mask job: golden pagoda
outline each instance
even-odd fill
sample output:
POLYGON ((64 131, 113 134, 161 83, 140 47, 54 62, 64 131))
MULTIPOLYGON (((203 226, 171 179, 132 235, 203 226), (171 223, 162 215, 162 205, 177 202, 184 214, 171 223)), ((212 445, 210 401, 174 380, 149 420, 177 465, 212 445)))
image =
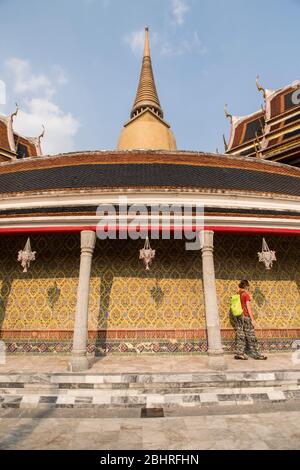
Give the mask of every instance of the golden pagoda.
POLYGON ((130 120, 125 124, 120 136, 118 144, 118 150, 146 150, 176 150, 176 143, 175 138, 169 124, 164 120, 164 116, 158 96, 152 66, 149 43, 149 30, 147 26, 145 29, 145 45, 141 73, 135 101, 131 113, 130 120))

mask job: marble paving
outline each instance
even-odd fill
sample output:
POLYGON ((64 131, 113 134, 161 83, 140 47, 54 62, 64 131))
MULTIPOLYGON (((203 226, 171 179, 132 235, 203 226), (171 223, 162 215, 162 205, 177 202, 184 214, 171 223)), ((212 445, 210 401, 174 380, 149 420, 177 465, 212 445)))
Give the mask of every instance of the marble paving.
MULTIPOLYGON (((106 374, 139 373, 167 373, 171 372, 180 373, 192 373, 209 371, 207 355, 161 356, 154 355, 150 356, 125 356, 112 355, 93 359, 91 357, 92 365, 90 372, 93 374, 101 373, 106 374)), ((5 364, 0 364, 0 373, 18 373, 22 372, 49 373, 59 373, 66 372, 68 367, 69 357, 67 356, 39 355, 35 356, 31 355, 8 355, 5 364)), ((297 361, 291 353, 276 353, 268 355, 268 361, 257 361, 250 359, 247 361, 235 361, 232 355, 226 356, 229 371, 249 371, 284 370, 300 370, 300 353, 297 361)))
POLYGON ((0 409, 105 408, 116 408, 161 409, 165 410, 172 407, 195 408, 214 406, 255 405, 261 402, 270 403, 281 403, 292 401, 300 403, 300 368, 290 354, 277 354, 270 357, 268 361, 234 361, 233 357, 228 357, 228 370, 218 372, 207 369, 207 358, 202 356, 166 357, 122 357, 110 356, 97 361, 86 373, 69 373, 65 368, 68 358, 40 357, 24 356, 9 356, 6 363, 0 367, 0 409))
POLYGON ((168 418, 145 419, 129 418, 92 418, 84 416, 80 417, 53 417, 50 410, 46 410, 39 413, 39 417, 9 417, 0 415, 0 449, 37 450, 41 449, 64 450, 172 450, 271 450, 300 449, 300 411, 287 411, 246 414, 235 414, 191 416, 168 418))

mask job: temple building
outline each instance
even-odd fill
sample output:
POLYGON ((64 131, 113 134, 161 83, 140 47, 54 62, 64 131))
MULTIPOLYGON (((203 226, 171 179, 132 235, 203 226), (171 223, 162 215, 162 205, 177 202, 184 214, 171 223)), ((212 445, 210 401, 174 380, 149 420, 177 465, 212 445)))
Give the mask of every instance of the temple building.
POLYGON ((37 157, 42 155, 41 144, 41 139, 44 135, 44 131, 38 138, 31 138, 22 136, 13 130, 13 121, 18 113, 18 106, 16 110, 11 116, 0 115, 0 162, 8 162, 17 159, 32 157, 37 157))
POLYGON ((225 150, 227 154, 237 156, 244 156, 261 158, 269 160, 296 166, 300 167, 300 81, 296 81, 292 84, 278 90, 268 90, 263 88, 259 82, 259 77, 257 77, 257 87, 259 91, 263 93, 264 100, 264 104, 260 110, 248 116, 241 117, 233 116, 225 108, 226 116, 230 119, 231 125, 231 131, 228 145, 225 138, 225 150))
POLYGON ((218 154, 177 150, 175 138, 165 118, 156 88, 150 55, 149 32, 146 28, 145 49, 137 94, 128 120, 121 131, 116 150, 91 152, 85 151, 55 155, 42 155, 39 139, 21 137, 13 131, 13 116, 0 118, 0 336, 9 353, 70 354, 70 368, 76 372, 89 367, 89 355, 127 354, 207 354, 211 367, 226 368, 226 353, 232 353, 234 334, 229 315, 230 297, 236 293, 238 281, 246 278, 252 283, 253 303, 261 346, 266 351, 289 351, 300 337, 300 168, 287 164, 299 164, 299 126, 300 106, 294 98, 299 83, 275 92, 264 90, 265 108, 248 118, 235 118, 227 113, 233 125, 226 154, 218 154), (167 238, 159 211, 155 226, 147 224, 152 256, 150 270, 145 269, 142 247, 150 248, 143 239, 124 236, 131 226, 131 215, 120 206, 120 198, 127 210, 133 203, 147 208, 177 205, 190 208, 193 228, 197 227, 197 207, 204 207, 199 250, 186 250, 186 239, 178 236, 179 218, 171 208, 171 237, 167 238), (117 237, 102 239, 96 236, 100 207, 115 207, 117 237), (154 227, 159 236, 150 236, 154 227))

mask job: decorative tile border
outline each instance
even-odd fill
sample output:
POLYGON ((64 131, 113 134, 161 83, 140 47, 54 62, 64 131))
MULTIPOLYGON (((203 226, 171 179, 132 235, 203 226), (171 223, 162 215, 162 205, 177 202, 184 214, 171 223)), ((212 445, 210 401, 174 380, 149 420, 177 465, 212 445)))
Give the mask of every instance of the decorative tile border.
MULTIPOLYGON (((94 343, 88 343, 88 353, 98 355, 121 354, 127 355, 146 354, 165 354, 169 355, 180 354, 204 354, 208 351, 206 341, 184 342, 155 342, 141 343, 137 342, 128 344, 127 342, 116 342, 94 343)), ((13 354, 69 354, 72 350, 72 342, 34 342, 19 341, 15 342, 6 342, 7 354, 13 354)), ((291 339, 281 338, 260 341, 260 347, 261 351, 270 352, 287 352, 293 350, 293 344, 295 340, 291 339)), ((234 353, 234 342, 223 342, 225 353, 234 353)))
MULTIPOLYGON (((207 353, 207 344, 205 340, 192 342, 180 341, 176 342, 168 341, 150 341, 146 342, 132 341, 130 343, 125 341, 114 341, 110 342, 104 341, 94 342, 88 344, 88 353, 97 355, 110 354, 176 354, 207 353)), ((58 353, 60 354, 71 353, 72 347, 71 341, 21 341, 5 341, 8 354, 23 353, 58 353)))
MULTIPOLYGON (((176 330, 172 329, 160 330, 148 330, 102 330, 89 332, 88 353, 100 355, 113 354, 205 354, 207 350, 206 329, 176 330)), ((4 341, 9 354, 19 353, 48 354, 54 353, 67 354, 71 352, 73 331, 49 331, 0 331, 0 339, 4 341)), ((292 351, 295 340, 300 340, 300 329, 270 329, 260 330, 257 334, 261 351, 268 352, 279 352, 292 351)), ((222 338, 225 352, 233 353, 235 348, 234 337, 234 330, 225 328, 222 332, 222 338)))

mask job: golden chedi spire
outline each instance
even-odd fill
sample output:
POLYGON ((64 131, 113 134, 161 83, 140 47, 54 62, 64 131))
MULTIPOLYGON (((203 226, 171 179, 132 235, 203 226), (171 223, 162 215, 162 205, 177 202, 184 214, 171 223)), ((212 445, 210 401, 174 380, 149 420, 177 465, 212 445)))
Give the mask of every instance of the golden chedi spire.
POLYGON ((176 142, 169 125, 165 122, 163 113, 158 96, 156 88, 151 59, 149 41, 149 28, 145 27, 145 45, 141 73, 135 101, 131 113, 130 120, 125 124, 120 137, 117 149, 124 150, 150 149, 153 150, 176 150, 176 142))
POLYGON ((138 114, 140 112, 146 107, 152 108, 155 113, 163 119, 163 114, 157 92, 153 72, 151 58, 150 54, 149 37, 149 29, 150 28, 146 27, 145 32, 145 43, 144 54, 140 78, 139 84, 136 97, 135 102, 133 106, 131 114, 131 118, 138 114))

